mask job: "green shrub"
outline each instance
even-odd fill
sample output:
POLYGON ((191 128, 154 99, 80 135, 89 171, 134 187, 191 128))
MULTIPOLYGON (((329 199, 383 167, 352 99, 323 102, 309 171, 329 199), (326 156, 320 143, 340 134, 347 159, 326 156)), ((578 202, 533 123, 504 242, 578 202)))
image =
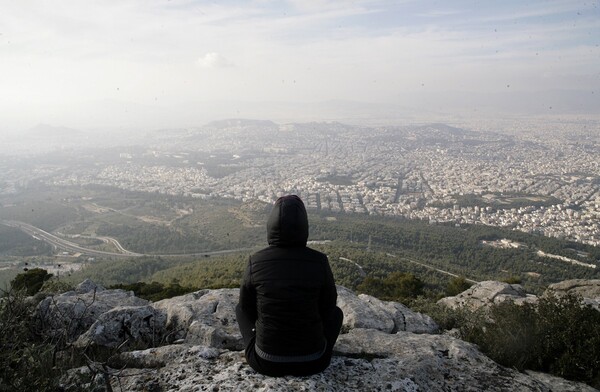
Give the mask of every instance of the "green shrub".
POLYGON ((449 330, 457 328, 465 323, 468 318, 467 315, 472 316, 471 312, 465 309, 452 309, 447 306, 436 303, 432 298, 420 296, 410 302, 410 308, 417 312, 429 315, 438 325, 441 330, 449 330))
POLYGON ((446 296, 455 296, 470 288, 472 284, 468 282, 464 276, 459 276, 457 277, 451 278, 446 287, 446 296))
POLYGON ((54 367, 54 346, 39 340, 31 329, 31 317, 35 304, 27 300, 23 291, 7 293, 0 299, 0 354, 0 391, 41 391, 56 390, 58 386, 59 371, 54 367))
MULTIPOLYGON (((589 306, 583 305, 580 297, 569 295, 564 296, 549 296, 540 298, 538 304, 528 304, 518 305, 508 301, 488 308, 482 308, 476 311, 454 310, 454 325, 458 324, 462 339, 478 344, 482 352, 495 361, 505 366, 522 370, 527 369, 546 372, 568 379, 585 382, 596 388, 600 387, 600 312, 589 306)), ((437 322, 442 313, 431 315, 437 322)), ((446 325, 449 318, 446 314, 446 325)))
POLYGON ((26 272, 18 274, 11 282, 11 287, 16 290, 25 290, 27 295, 31 296, 40 291, 45 281, 46 281, 52 277, 52 274, 49 274, 46 270, 38 268, 34 268, 26 271, 26 272))
POLYGON ((520 277, 516 276, 511 276, 504 279, 503 278, 503 282, 510 284, 520 284, 522 283, 522 279, 520 277))
POLYGON ((512 367, 522 370, 526 368, 534 369, 535 363, 540 354, 536 344, 537 334, 536 328, 537 324, 536 309, 529 305, 517 305, 508 301, 491 307, 489 314, 483 308, 466 317, 459 328, 464 339, 478 344, 483 352, 497 362, 505 366, 512 367))
POLYGON ((199 290, 196 288, 188 287, 184 287, 176 283, 171 283, 168 285, 156 282, 147 283, 143 282, 139 282, 131 284, 119 284, 108 287, 114 289, 120 289, 133 291, 136 296, 142 298, 152 301, 158 301, 164 299, 182 295, 199 290))
POLYGON ((74 289, 73 285, 68 283, 63 280, 60 280, 54 277, 49 279, 44 282, 42 287, 39 291, 46 293, 51 293, 58 294, 73 290, 74 289))
POLYGON ((357 287, 357 291, 377 297, 386 300, 404 301, 408 299, 415 298, 423 294, 423 282, 413 274, 395 271, 384 278, 378 278, 370 276, 366 277, 357 287))
POLYGON ((590 382, 594 382, 594 387, 600 388, 600 312, 589 306, 581 306, 581 298, 574 296, 548 296, 540 299, 537 312, 539 353, 541 361, 539 369, 565 378, 590 382))

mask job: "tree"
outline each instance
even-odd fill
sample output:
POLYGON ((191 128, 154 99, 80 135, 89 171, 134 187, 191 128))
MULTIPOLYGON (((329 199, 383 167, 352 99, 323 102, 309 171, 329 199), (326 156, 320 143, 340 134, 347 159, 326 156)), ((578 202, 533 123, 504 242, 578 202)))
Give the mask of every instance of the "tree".
POLYGON ((362 283, 357 286, 358 291, 386 300, 402 300, 410 298, 415 298, 423 293, 423 282, 413 274, 396 271, 390 274, 383 279, 371 276, 365 278, 362 283))
POLYGON ((40 291, 45 281, 51 278, 53 275, 48 273, 46 270, 39 268, 34 268, 22 273, 17 275, 11 282, 11 287, 17 290, 25 290, 28 296, 33 295, 40 291))
POLYGON ((383 283, 381 279, 370 276, 367 276, 357 287, 357 291, 364 293, 377 297, 381 298, 381 297, 385 296, 385 292, 383 283))
POLYGON ((471 287, 471 283, 467 282, 465 276, 458 276, 458 277, 451 278, 446 287, 446 292, 447 296, 455 296, 461 293, 471 287))
POLYGON ((388 297, 396 299, 409 298, 414 298, 423 293, 423 282, 413 274, 401 272, 393 272, 385 278, 383 282, 387 292, 388 297))

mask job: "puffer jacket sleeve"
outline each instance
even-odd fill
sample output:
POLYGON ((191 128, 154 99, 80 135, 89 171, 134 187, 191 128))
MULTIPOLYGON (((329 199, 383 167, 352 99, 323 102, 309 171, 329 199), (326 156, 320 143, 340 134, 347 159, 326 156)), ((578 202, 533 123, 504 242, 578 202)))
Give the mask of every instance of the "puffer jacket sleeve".
POLYGON ((257 319, 256 291, 252 282, 252 262, 250 258, 244 274, 244 275, 240 289, 239 303, 241 307, 241 309, 247 316, 251 321, 255 322, 257 319))
POLYGON ((319 311, 322 319, 324 320, 332 317, 334 309, 336 305, 337 297, 337 292, 335 283, 333 275, 331 268, 327 259, 326 259, 324 264, 325 274, 325 283, 320 295, 319 311))

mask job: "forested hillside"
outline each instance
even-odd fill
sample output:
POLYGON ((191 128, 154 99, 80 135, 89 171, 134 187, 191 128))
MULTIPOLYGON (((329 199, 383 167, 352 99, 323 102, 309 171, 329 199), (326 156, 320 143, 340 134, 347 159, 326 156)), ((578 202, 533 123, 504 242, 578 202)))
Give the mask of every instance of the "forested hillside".
MULTIPOLYGON (((123 191, 105 187, 73 188, 55 188, 40 185, 26 194, 3 199, 0 219, 21 221, 40 228, 87 248, 120 253, 119 249, 105 238, 112 238, 125 249, 144 255, 140 257, 96 257, 91 263, 84 253, 71 255, 69 260, 56 260, 60 251, 13 228, 0 226, 3 234, 0 246, 5 262, 23 266, 25 262, 69 263, 77 266, 64 278, 76 281, 88 277, 105 284, 130 283, 141 281, 169 284, 173 282, 189 287, 230 287, 238 284, 248 256, 254 250, 266 245, 265 223, 270 207, 265 203, 215 199, 207 200, 123 191), (213 251, 232 251, 227 255, 208 255, 213 251)), ((599 278, 600 248, 491 226, 434 224, 422 221, 361 214, 338 214, 309 212, 311 246, 327 253, 338 283, 355 289, 365 282, 378 285, 392 273, 410 274, 423 283, 422 291, 433 295, 443 293, 450 282, 458 276, 470 281, 497 280, 520 282, 530 291, 539 292, 550 283, 573 278, 599 278)))

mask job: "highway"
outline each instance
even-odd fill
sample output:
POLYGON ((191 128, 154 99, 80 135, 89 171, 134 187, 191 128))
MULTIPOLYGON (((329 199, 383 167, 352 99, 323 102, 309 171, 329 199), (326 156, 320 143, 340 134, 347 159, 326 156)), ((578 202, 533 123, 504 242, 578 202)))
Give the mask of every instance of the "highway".
MULTIPOLYGON (((75 243, 66 240, 29 224, 23 222, 10 220, 0 220, 0 224, 17 228, 37 239, 45 241, 57 248, 65 251, 84 254, 90 256, 128 258, 145 256, 156 257, 169 257, 186 256, 207 257, 213 255, 217 255, 250 251, 256 248, 251 247, 231 249, 215 251, 188 253, 190 254, 145 254, 133 252, 125 249, 122 246, 116 239, 109 237, 96 237, 104 241, 109 241, 114 244, 121 253, 102 251, 86 248, 75 243)), ((420 262, 403 256, 401 259, 434 271, 454 277, 458 277, 458 275, 420 262)), ((354 261, 340 256, 341 260, 356 264, 364 277, 364 272, 361 266, 354 261)), ((465 278, 466 281, 473 283, 479 283, 471 279, 465 278)), ((399 257, 387 252, 388 257, 399 257)))
POLYGON ((154 257, 196 256, 207 256, 241 252, 252 250, 254 248, 240 248, 224 250, 201 252, 197 252, 189 254, 162 254, 162 255, 138 253, 127 250, 115 239, 110 237, 96 237, 99 239, 112 242, 121 253, 103 251, 87 248, 54 235, 34 226, 23 222, 11 220, 0 220, 0 223, 7 226, 17 228, 30 235, 35 239, 42 240, 61 250, 76 253, 81 253, 90 256, 106 257, 127 258, 147 256, 154 257))

